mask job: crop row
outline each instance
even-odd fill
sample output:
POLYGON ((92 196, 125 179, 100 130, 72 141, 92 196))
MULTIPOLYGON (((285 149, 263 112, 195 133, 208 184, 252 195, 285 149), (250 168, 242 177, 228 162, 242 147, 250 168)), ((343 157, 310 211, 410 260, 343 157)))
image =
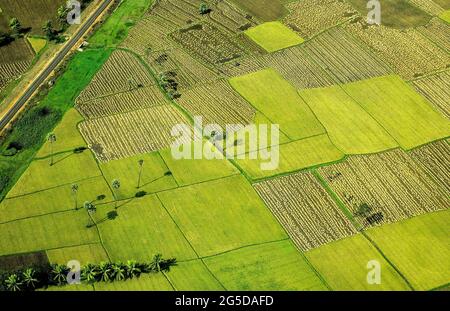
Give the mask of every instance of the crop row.
POLYGON ((150 87, 139 88, 131 91, 98 98, 88 101, 77 103, 76 107, 86 119, 98 118, 110 115, 122 113, 149 107, 158 106, 166 103, 166 100, 163 94, 157 86, 148 86, 150 87))
POLYGON ((303 251, 307 251, 327 243, 350 236, 357 233, 355 228, 324 189, 315 178, 312 173, 300 173, 298 174, 282 177, 256 184, 254 186, 265 202, 289 234, 297 246, 303 251))
POLYGON ((99 97, 132 90, 146 86, 155 84, 153 79, 144 67, 135 56, 127 52, 121 50, 117 50, 112 53, 110 57, 92 80, 86 89, 84 89, 78 98, 78 102, 84 102, 99 97))
POLYGON ((137 154, 141 154, 163 149, 169 147, 173 139, 171 133, 173 126, 177 124, 184 124, 187 122, 181 114, 172 106, 164 105, 130 112, 86 121, 79 125, 79 129, 98 159, 102 162, 129 157, 137 154))
POLYGON ((351 157, 348 161, 330 166, 323 167, 318 170, 334 191, 343 201, 347 207, 365 227, 395 222, 422 214, 448 208, 450 202, 448 196, 406 153, 400 150, 395 150, 385 153, 367 156, 359 156, 351 157))
POLYGON ((446 71, 414 81, 413 84, 417 91, 427 98, 430 102, 434 104, 443 114, 450 118, 450 100, 449 102, 450 94, 450 71, 446 71))

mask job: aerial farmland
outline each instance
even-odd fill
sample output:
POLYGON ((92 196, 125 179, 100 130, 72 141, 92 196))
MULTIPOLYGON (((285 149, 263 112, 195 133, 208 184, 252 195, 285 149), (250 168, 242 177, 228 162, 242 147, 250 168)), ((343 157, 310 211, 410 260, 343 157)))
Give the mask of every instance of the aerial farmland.
MULTIPOLYGON (((57 68, 0 132, 0 291, 427 291, 450 289, 450 0, 385 0, 379 12, 369 12, 366 1, 346 0, 112 0, 57 68)), ((0 112, 7 112, 29 80, 78 32, 76 26, 61 26, 65 1, 25 0, 0 0, 0 34, 10 38, 0 45, 0 112), (14 18, 20 21, 23 33, 14 33, 14 18), (54 38, 48 27, 48 22, 59 29, 54 38)), ((82 20, 104 1, 94 0, 83 3, 82 20)))

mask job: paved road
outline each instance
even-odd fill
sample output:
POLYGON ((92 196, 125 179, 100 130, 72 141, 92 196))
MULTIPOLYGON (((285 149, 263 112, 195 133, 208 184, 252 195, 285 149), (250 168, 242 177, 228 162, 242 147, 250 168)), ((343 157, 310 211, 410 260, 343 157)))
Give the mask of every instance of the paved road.
POLYGON ((47 66, 25 91, 21 97, 12 105, 10 109, 3 117, 0 121, 0 131, 12 120, 19 110, 23 107, 33 94, 52 72, 56 68, 75 45, 85 34, 95 21, 104 11, 108 6, 112 0, 104 0, 102 4, 97 9, 81 26, 68 42, 63 47, 55 58, 47 66))

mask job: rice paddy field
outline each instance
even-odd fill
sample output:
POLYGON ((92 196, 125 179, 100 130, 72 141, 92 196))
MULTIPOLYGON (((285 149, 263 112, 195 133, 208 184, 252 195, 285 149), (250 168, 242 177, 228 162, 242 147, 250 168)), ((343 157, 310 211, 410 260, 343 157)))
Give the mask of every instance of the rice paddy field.
MULTIPOLYGON (((19 270, 31 265, 65 264, 76 259, 83 265, 134 261, 148 263, 158 254, 177 261, 170 269, 120 281, 85 283, 75 286, 51 286, 39 290, 60 291, 326 291, 363 290, 428 291, 447 286, 450 281, 449 189, 449 76, 450 56, 446 12, 450 7, 446 0, 385 0, 382 25, 367 25, 365 3, 351 0, 221 0, 123 0, 86 40, 91 44, 69 61, 68 68, 0 143, 0 272, 19 270), (368 278, 375 262, 381 270, 381 284, 370 282, 368 278), (208 130, 202 131, 194 122, 199 116, 208 130)), ((21 47, 18 55, 0 53, 0 88, 27 68, 42 42, 13 42, 21 47)), ((0 9, 12 7, 14 2, 0 0, 0 9)), ((0 31, 7 24, 0 14, 0 31)), ((35 28, 41 21, 30 20, 30 27, 35 28)))

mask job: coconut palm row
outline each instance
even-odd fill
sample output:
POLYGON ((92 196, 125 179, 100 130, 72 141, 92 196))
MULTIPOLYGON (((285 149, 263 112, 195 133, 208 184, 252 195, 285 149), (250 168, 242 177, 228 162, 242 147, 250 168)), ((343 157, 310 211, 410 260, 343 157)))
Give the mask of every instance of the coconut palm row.
MULTIPOLYGON (((119 262, 115 263, 105 262, 98 264, 88 264, 81 268, 81 282, 87 283, 123 281, 129 279, 138 278, 142 274, 156 273, 165 271, 169 271, 171 266, 176 265, 176 259, 163 259, 162 254, 156 254, 151 263, 139 263, 131 259, 125 263, 119 262)), ((0 289, 11 291, 32 291, 39 288, 44 288, 50 285, 55 285, 62 286, 68 284, 68 276, 71 270, 65 265, 53 264, 48 269, 39 271, 32 268, 28 268, 22 271, 12 273, 1 277, 1 284, 0 289)))

